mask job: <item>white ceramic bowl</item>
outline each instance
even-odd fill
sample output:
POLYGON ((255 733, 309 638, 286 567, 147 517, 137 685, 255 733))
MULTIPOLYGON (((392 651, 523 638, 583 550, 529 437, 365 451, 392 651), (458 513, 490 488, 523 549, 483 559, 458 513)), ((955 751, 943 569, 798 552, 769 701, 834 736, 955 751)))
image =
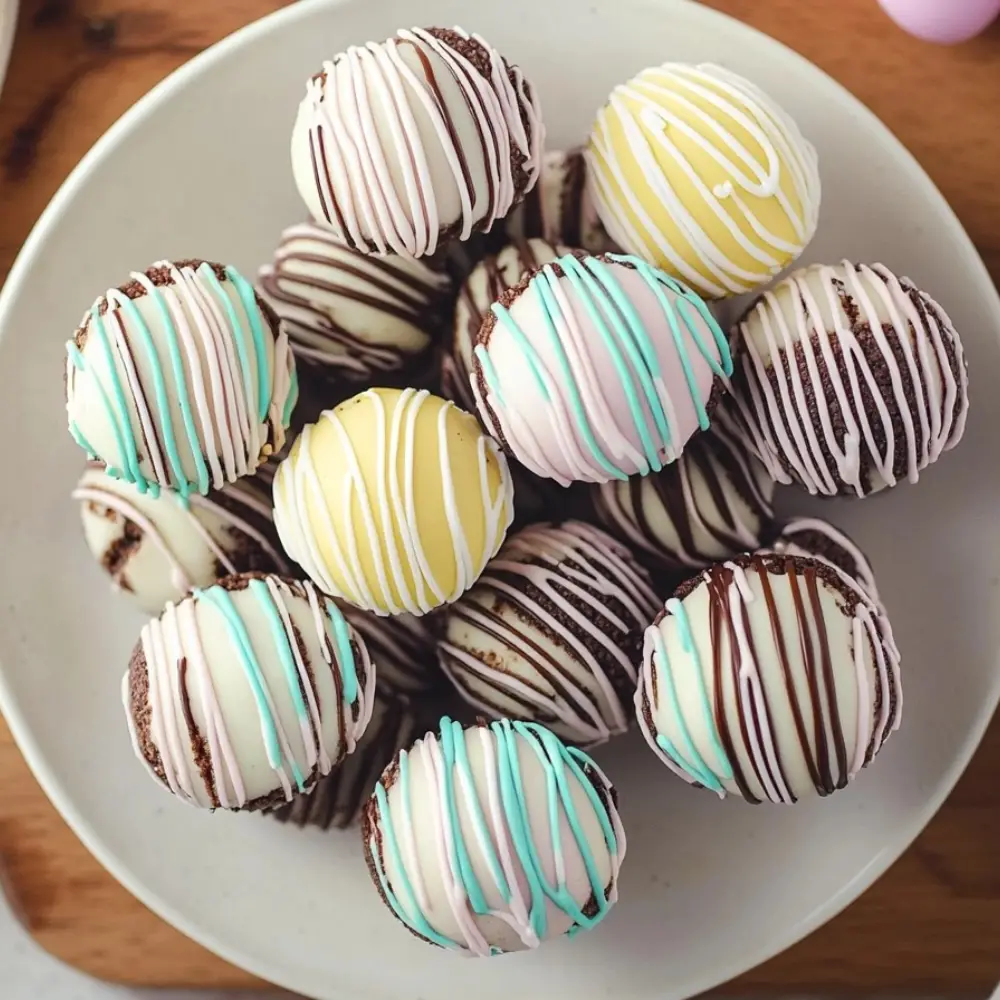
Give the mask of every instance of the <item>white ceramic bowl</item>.
MULTIPOLYGON (((877 120, 833 81, 778 44, 705 8, 677 0, 544 0, 505 1, 421 0, 354 0, 298 4, 226 40, 158 87, 103 138, 53 200, 14 268, 2 297, 0 421, 8 457, 0 504, 0 704, 37 777, 81 838, 123 883, 166 919, 233 962, 309 996, 357 1000, 546 997, 556 1000, 665 1000, 704 990, 770 956, 828 919, 872 882, 912 840, 946 796, 979 740, 1000 693, 1000 392, 1000 302, 966 234, 920 167, 877 120), (906 700, 903 729, 852 788, 828 800, 772 809, 719 800, 673 779, 637 738, 620 741, 599 755, 620 788, 630 843, 618 907, 598 930, 527 955, 467 963, 417 942, 395 923, 370 886, 358 837, 300 833, 258 817, 195 813, 154 785, 131 755, 117 688, 141 620, 110 593, 86 551, 70 494, 83 460, 65 431, 62 398, 63 341, 97 293, 153 259, 196 255, 230 261, 250 272, 267 258, 280 228, 301 216, 288 164, 288 136, 305 77, 346 44, 384 37, 416 19, 424 24, 460 24, 479 31, 525 68, 541 93, 553 145, 577 143, 610 87, 648 64, 670 59, 719 61, 749 76, 783 102, 819 148, 825 189, 822 222, 808 259, 881 261, 923 285, 950 310, 966 342, 974 400, 966 439, 919 483, 863 502, 822 505, 870 551, 902 650, 906 700)), ((791 493, 792 507, 820 509, 791 493)))

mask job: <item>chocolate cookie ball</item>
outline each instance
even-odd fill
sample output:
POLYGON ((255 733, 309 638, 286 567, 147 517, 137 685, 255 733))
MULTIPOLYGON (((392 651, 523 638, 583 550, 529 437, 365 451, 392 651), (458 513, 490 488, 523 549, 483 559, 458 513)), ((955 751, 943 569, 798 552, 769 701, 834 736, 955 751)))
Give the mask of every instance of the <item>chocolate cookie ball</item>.
POLYGON ((205 494, 252 472, 282 445, 298 394, 293 355, 277 317, 235 268, 196 260, 173 262, 162 261, 98 298, 67 345, 66 396, 70 432, 90 458, 102 461, 110 475, 156 497, 161 489, 171 489, 184 496, 205 494))
POLYGON ((376 673, 364 644, 334 604, 311 584, 261 574, 231 576, 168 607, 144 627, 121 685, 134 751, 156 781, 189 804, 212 809, 249 810, 275 807, 308 790, 357 747, 371 716, 376 673))
POLYGON ((204 497, 195 494, 185 502, 172 491, 163 491, 156 497, 139 491, 135 486, 109 477, 98 463, 87 467, 72 496, 80 502, 83 528, 88 546, 116 589, 130 596, 143 611, 156 616, 168 602, 181 600, 191 589, 209 586, 219 578, 246 571, 289 573, 290 561, 284 556, 274 526, 270 487, 259 474, 230 483, 204 497))
POLYGON ((742 556, 708 569, 681 586, 646 633, 643 663, 635 701, 638 722, 650 746, 669 769, 687 781, 723 794, 737 794, 751 802, 793 803, 812 794, 827 795, 845 787, 872 760, 901 721, 902 698, 899 657, 885 613, 854 580, 816 559, 759 554, 742 556))
POLYGON ((452 285, 446 273, 410 257, 367 255, 348 246, 324 228, 308 221, 285 229, 271 263, 260 270, 258 284, 261 293, 282 320, 302 376, 329 384, 333 396, 339 389, 349 395, 351 386, 405 377, 415 369, 444 329, 452 285))
POLYGON ((757 549, 772 531, 774 483, 763 466, 732 433, 727 422, 716 417, 709 431, 694 437, 677 461, 648 476, 617 480, 589 487, 594 514, 601 525, 635 551, 637 557, 655 573, 678 577, 740 553, 757 549))
POLYGON ((352 47, 332 58, 308 83, 291 138, 292 165, 296 184, 311 216, 355 248, 368 252, 423 257, 435 253, 442 241, 452 238, 467 240, 476 230, 489 230, 537 183, 545 135, 539 107, 530 83, 486 41, 457 27, 402 30, 383 43, 352 47))
POLYGON ((579 745, 594 745, 626 731, 632 722, 632 704, 644 630, 660 605, 647 576, 626 548, 596 527, 576 521, 528 526, 509 539, 474 587, 447 611, 438 648, 441 666, 463 699, 490 718, 506 717, 541 723, 566 740, 579 745))
POLYGON ((586 753, 563 745, 555 735, 538 725, 507 720, 467 727, 443 718, 439 733, 430 733, 399 754, 380 779, 364 812, 362 834, 371 877, 385 904, 410 932, 427 943, 462 954, 484 957, 535 948, 546 940, 592 928, 601 922, 617 901, 619 872, 627 847, 613 786, 586 753))
POLYGON ((733 379, 733 408, 744 428, 745 440, 779 483, 798 483, 811 494, 867 496, 905 479, 914 483, 921 472, 962 439, 968 407, 968 377, 961 340, 941 306, 905 278, 898 278, 882 265, 857 265, 844 261, 836 265, 814 265, 795 272, 760 298, 738 325, 737 333, 743 352, 733 379))

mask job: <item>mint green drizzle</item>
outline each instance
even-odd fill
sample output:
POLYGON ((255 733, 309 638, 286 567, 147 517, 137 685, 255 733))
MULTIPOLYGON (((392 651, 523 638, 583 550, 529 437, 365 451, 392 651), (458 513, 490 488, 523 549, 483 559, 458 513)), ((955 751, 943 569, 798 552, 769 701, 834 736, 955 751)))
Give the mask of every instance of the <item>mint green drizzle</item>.
POLYGON ((268 586, 263 580, 254 578, 248 581, 248 590, 259 602, 270 627, 276 651, 290 692, 297 717, 301 721, 308 720, 309 714, 302 691, 300 678, 292 649, 292 637, 285 625, 268 586))
MULTIPOLYGON (((186 498, 192 491, 184 470, 173 425, 161 358, 156 348, 152 334, 142 316, 141 312, 129 298, 121 296, 121 307, 138 332, 149 361, 154 383, 154 392, 162 426, 162 435, 173 477, 182 498, 186 498)), ((154 303, 166 334, 166 346, 175 387, 174 393, 180 410, 190 450, 195 459, 198 478, 198 492, 206 494, 209 487, 208 475, 194 421, 178 336, 171 313, 160 289, 150 283, 146 294, 154 303)))
POLYGON ((672 716, 676 724, 682 745, 680 749, 661 733, 656 736, 657 745, 673 760, 675 764, 703 786, 720 794, 726 793, 721 780, 732 780, 733 774, 730 763, 721 743, 711 706, 707 685, 686 610, 680 600, 672 598, 666 602, 666 609, 676 621, 682 649, 691 660, 694 673, 698 680, 701 706, 706 718, 705 732, 709 735, 712 750, 719 764, 718 775, 714 772, 697 749, 678 698, 673 672, 660 627, 653 628, 655 667, 658 667, 658 691, 666 692, 672 716))
MULTIPOLYGON (((663 338, 670 337, 702 430, 709 425, 707 408, 699 390, 692 360, 696 351, 717 377, 730 377, 734 366, 728 341, 705 302, 690 288, 635 256, 611 254, 606 259, 565 256, 554 262, 571 286, 573 295, 599 336, 623 390, 642 454, 637 472, 643 475, 663 468, 663 452, 672 448, 678 455, 684 442, 675 444, 667 409, 661 397, 663 338), (657 298, 664 321, 663 328, 647 329, 615 272, 614 263, 632 267, 657 298)), ((612 478, 625 479, 631 469, 619 468, 602 447, 592 415, 584 404, 560 332, 562 312, 555 289, 559 281, 553 264, 546 264, 532 278, 523 294, 534 295, 542 321, 538 330, 527 331, 514 320, 508 309, 496 302, 491 308, 499 325, 508 334, 523 357, 543 399, 550 400, 549 380, 559 385, 573 415, 580 436, 598 467, 612 478), (550 347, 556 370, 548 372, 539 345, 550 347)), ((502 407, 505 397, 513 398, 490 355, 488 345, 477 345, 475 349, 487 385, 502 407)))
MULTIPOLYGON (((235 289, 249 324, 255 351, 258 389, 257 397, 258 401, 257 412, 259 422, 266 421, 273 377, 265 344, 265 335, 253 288, 234 267, 227 266, 225 272, 235 289)), ((200 269, 212 270, 208 264, 202 264, 200 269)), ((235 328, 242 332, 242 325, 238 323, 235 328)), ((221 287, 217 290, 224 296, 224 291, 221 287)))
MULTIPOLYGON (((283 769, 284 759, 277 721, 269 704, 267 683, 260 662, 245 624, 229 592, 218 584, 207 589, 194 591, 195 599, 204 602, 219 612, 223 619, 233 647, 249 684, 257 709, 269 765, 276 771, 283 769)), ((285 653, 291 658, 290 637, 281 623, 269 591, 261 581, 251 581, 251 593, 263 607, 270 620, 275 645, 286 675, 297 711, 302 702, 298 676, 285 660, 285 653), (278 618, 280 635, 273 619, 278 618), (254 583, 260 584, 259 588, 253 588, 254 583)), ((288 762, 296 786, 300 792, 305 791, 305 780, 296 761, 292 758, 288 762)))
MULTIPOLYGON (((393 868, 397 875, 394 884, 401 885, 406 899, 406 907, 401 903, 385 872, 381 851, 375 850, 371 851, 383 896, 398 919, 419 935, 445 949, 456 950, 461 947, 458 943, 438 933, 429 923, 420 906, 411 880, 406 874, 406 869, 400 849, 386 790, 380 780, 375 787, 374 793, 378 810, 382 850, 387 851, 393 868)), ((412 802, 409 775, 409 754, 404 750, 399 753, 399 773, 400 793, 405 811, 410 814, 412 802)))
POLYGON ((286 428, 289 426, 292 415, 299 399, 299 382, 297 369, 293 363, 291 369, 288 395, 287 395, 281 417, 282 426, 286 428))
MULTIPOLYGON (((653 411, 662 414, 662 406, 647 369, 645 357, 639 354, 632 333, 638 327, 634 324, 625 325, 618 300, 625 301, 625 297, 619 294, 602 295, 602 286, 614 288, 614 283, 607 275, 604 282, 598 281, 590 268, 584 268, 574 256, 563 257, 566 266, 564 274, 573 286, 591 321, 602 338, 624 390, 633 422, 638 431, 645 458, 638 471, 643 475, 661 468, 657 444, 651 436, 642 408, 640 392, 652 403, 653 411), (641 388, 637 388, 633 374, 641 381, 641 388)), ((661 432, 662 439, 669 442, 669 433, 664 419, 661 432)))
POLYGON ((341 674, 343 685, 343 696, 350 705, 356 704, 360 696, 360 688, 354 651, 352 644, 350 628, 344 615, 334 602, 327 600, 325 606, 327 618, 332 628, 337 666, 341 674))
MULTIPOLYGON (((231 330, 239 335, 234 337, 240 368, 243 387, 246 400, 251 402, 255 397, 252 368, 240 319, 232 302, 222 287, 211 266, 202 263, 197 272, 214 291, 225 314, 231 330)), ((259 383, 261 359, 257 359, 258 389, 259 383)), ((248 420, 253 418, 248 414, 248 420)))
POLYGON ((105 324, 98 303, 91 308, 91 323, 109 375, 111 393, 113 400, 109 398, 104 385, 99 378, 95 378, 110 422, 114 430, 123 472, 142 489, 146 482, 141 473, 136 441, 132 429, 126 393, 117 369, 115 353, 112 349, 105 324))
MULTIPOLYGON (((504 819, 527 889, 530 927, 540 941, 548 934, 548 900, 573 920, 569 935, 599 923, 610 909, 596 859, 573 799, 573 778, 578 783, 598 819, 607 850, 617 858, 619 851, 613 820, 585 771, 593 763, 584 752, 565 746, 552 732, 536 724, 501 720, 489 726, 496 748, 496 768, 504 819), (597 910, 593 916, 586 915, 564 880, 549 882, 533 834, 520 756, 523 746, 536 756, 543 770, 551 851, 556 857, 563 854, 562 829, 566 825, 583 862, 597 910)), ((472 860, 465 827, 471 826, 474 843, 500 898, 509 905, 515 890, 508 882, 495 847, 497 835, 491 831, 468 756, 467 731, 445 716, 440 723, 439 745, 443 759, 441 821, 446 824, 446 838, 453 848, 448 857, 451 878, 463 892, 472 913, 483 916, 492 912, 472 860)), ((399 755, 398 789, 391 808, 386 787, 379 781, 375 793, 382 849, 388 856, 395 874, 390 885, 379 849, 371 851, 384 896, 397 917, 418 934, 443 947, 457 950, 468 946, 435 932, 422 908, 399 846, 394 810, 404 811, 406 827, 413 829, 415 808, 409 779, 410 757, 405 751, 399 755)))
MULTIPOLYGON (((165 294, 168 287, 182 297, 184 290, 175 285, 159 286, 142 277, 145 293, 162 329, 159 342, 137 303, 123 293, 112 293, 91 308, 89 327, 107 372, 99 371, 71 341, 66 346, 73 368, 92 381, 115 440, 116 457, 98 454, 74 419, 69 422, 72 436, 89 455, 105 462, 107 474, 135 485, 142 492, 158 496, 161 485, 175 490, 185 502, 192 493, 208 494, 212 483, 185 364, 186 359, 175 317, 165 294), (120 370, 100 307, 120 310, 126 327, 127 349, 142 350, 144 363, 135 367, 150 384, 151 414, 157 426, 155 437, 162 445, 169 482, 160 483, 144 475, 130 409, 132 388, 120 370), (186 439, 194 469, 194 480, 188 480, 180 443, 186 439), (171 408, 175 403, 180 413, 182 429, 175 426, 171 408)), ((212 295, 225 316, 238 357, 243 390, 250 406, 255 407, 258 422, 266 421, 273 391, 273 360, 268 354, 269 336, 259 312, 253 288, 234 267, 226 267, 225 275, 237 293, 238 309, 210 264, 202 263, 195 272, 212 295)), ((293 368, 282 414, 283 426, 287 426, 298 397, 298 380, 293 368)), ((175 308, 187 308, 180 301, 175 308)), ((209 359, 210 364, 223 362, 209 359)))

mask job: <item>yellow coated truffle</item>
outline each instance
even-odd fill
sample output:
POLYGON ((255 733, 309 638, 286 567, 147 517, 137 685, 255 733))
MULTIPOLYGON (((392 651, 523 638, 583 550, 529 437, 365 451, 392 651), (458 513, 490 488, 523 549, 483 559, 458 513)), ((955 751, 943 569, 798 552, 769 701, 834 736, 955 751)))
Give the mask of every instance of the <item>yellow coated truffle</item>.
POLYGON ((820 201, 820 184, 816 153, 789 116, 763 92, 742 77, 716 66, 670 63, 646 70, 614 90, 595 121, 587 148, 588 184, 599 215, 611 238, 626 250, 648 260, 710 299, 748 292, 765 283, 801 254, 816 230, 820 201))
POLYGON ((380 388, 365 391, 321 415, 317 422, 305 428, 276 474, 274 488, 275 524, 285 550, 323 591, 378 614, 423 614, 456 600, 473 584, 502 543, 513 515, 513 491, 506 461, 493 439, 484 434, 475 418, 452 403, 424 391, 380 388))

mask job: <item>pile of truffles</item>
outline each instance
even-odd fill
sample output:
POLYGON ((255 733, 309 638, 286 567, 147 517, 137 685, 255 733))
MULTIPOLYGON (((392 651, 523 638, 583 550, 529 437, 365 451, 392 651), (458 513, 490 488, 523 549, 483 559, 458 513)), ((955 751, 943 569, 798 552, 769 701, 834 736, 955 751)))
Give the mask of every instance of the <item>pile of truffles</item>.
POLYGON ((902 718, 899 651, 870 564, 856 544, 824 519, 775 519, 775 483, 826 496, 865 497, 917 478, 962 438, 968 406, 966 362, 956 330, 936 300, 880 263, 831 262, 790 271, 817 229, 821 191, 817 155, 790 117, 752 83, 713 65, 663 64, 613 89, 579 149, 547 150, 540 97, 522 71, 478 36, 456 29, 415 29, 337 54, 309 79, 291 136, 291 169, 304 205, 253 282, 232 266, 199 259, 157 262, 97 298, 66 347, 68 427, 88 459, 77 489, 86 541, 114 584, 152 618, 140 632, 121 689, 135 753, 158 783, 196 807, 262 812, 292 827, 359 828, 374 886, 393 916, 430 945, 486 957, 596 926, 616 902, 626 841, 613 784, 586 751, 635 730, 664 765, 663 779, 755 803, 790 803, 843 788, 871 764, 902 718), (731 330, 720 327, 718 303, 754 290, 759 295, 731 330))

